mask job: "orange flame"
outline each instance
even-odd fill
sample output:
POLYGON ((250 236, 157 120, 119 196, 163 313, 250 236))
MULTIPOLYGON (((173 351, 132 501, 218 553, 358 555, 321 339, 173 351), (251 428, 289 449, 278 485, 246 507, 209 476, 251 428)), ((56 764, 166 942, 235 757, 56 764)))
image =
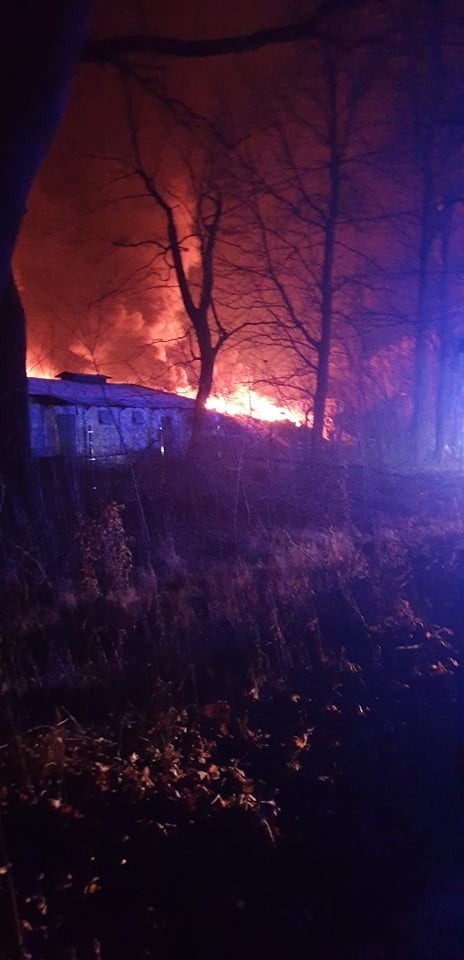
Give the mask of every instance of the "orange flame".
POLYGON ((40 359, 34 360, 28 358, 28 361, 26 367, 26 373, 27 377, 32 377, 44 379, 54 379, 56 375, 55 370, 47 362, 40 359))
POLYGON ((227 396, 210 396, 206 404, 207 409, 230 416, 245 416, 265 422, 290 422, 297 426, 301 426, 308 422, 298 405, 280 405, 268 397, 244 386, 240 386, 232 393, 227 396))
MULTIPOLYGON (((228 394, 211 394, 206 402, 206 409, 231 417, 248 417, 264 422, 289 422, 297 426, 312 426, 312 415, 303 413, 301 407, 296 404, 292 405, 281 405, 269 398, 245 386, 239 386, 232 392, 228 394)), ((196 395, 194 390, 190 388, 178 388, 177 394, 194 399, 196 395)))
MULTIPOLYGON (((269 398, 245 386, 239 386, 231 393, 227 395, 211 395, 208 399, 206 405, 207 409, 230 417, 247 417, 268 423, 287 422, 299 427, 305 425, 311 428, 312 422, 312 414, 304 414, 298 405, 281 405, 269 398)), ((27 376, 45 379, 55 379, 56 372, 46 361, 39 358, 34 359, 28 357, 27 369, 27 376)), ((190 388, 178 388, 177 394, 194 399, 195 391, 190 388)))

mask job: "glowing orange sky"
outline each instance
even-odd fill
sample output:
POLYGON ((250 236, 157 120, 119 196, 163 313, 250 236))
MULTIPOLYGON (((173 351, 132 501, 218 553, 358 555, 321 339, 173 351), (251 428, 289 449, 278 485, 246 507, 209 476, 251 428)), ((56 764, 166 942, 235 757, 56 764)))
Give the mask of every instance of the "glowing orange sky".
MULTIPOLYGON (((135 274, 147 257, 138 250, 115 250, 111 243, 124 230, 129 235, 157 236, 159 229, 159 213, 145 203, 133 200, 123 228, 120 205, 112 203, 121 190, 104 156, 125 157, 128 148, 124 99, 114 71, 84 65, 77 78, 67 115, 31 196, 16 257, 16 273, 28 320, 30 372, 41 375, 68 369, 96 370, 116 378, 172 390, 192 391, 196 378, 185 338, 186 326, 175 284, 145 270, 141 281, 135 274)), ((270 111, 268 95, 274 84, 286 85, 305 64, 303 50, 287 47, 223 61, 169 63, 163 67, 172 96, 189 95, 191 104, 217 118, 222 111, 246 125, 261 106, 270 111)), ((214 0, 205 0, 200 11, 183 0, 176 0, 156 11, 156 30, 166 33, 193 36, 243 33, 263 25, 263 4, 239 2, 220 9, 214 0)), ((253 391, 260 397, 267 396, 279 406, 283 401, 271 384, 264 386, 263 358, 268 368, 277 370, 281 356, 257 343, 219 355, 216 395, 232 395, 238 391, 246 407, 253 391)), ((115 33, 152 26, 153 4, 131 5, 100 0, 95 6, 94 33, 115 33)), ((390 259, 401 258, 401 243, 396 251, 387 230, 378 229, 375 243, 369 235, 366 245, 372 258, 388 249, 390 259)), ((334 343, 334 368, 339 368, 346 385, 337 387, 337 396, 350 393, 348 362, 340 341, 334 343)), ((163 157, 167 150, 161 113, 151 132, 153 155, 163 157)), ((265 24, 282 22, 288 14, 284 0, 266 4, 265 24)), ((171 183, 182 193, 184 182, 182 168, 172 152, 168 155, 171 183)), ((367 286, 359 294, 359 303, 366 314, 378 304, 367 286)), ((365 186, 372 200, 380 180, 366 173, 365 186)), ((367 107, 369 126, 376 116, 377 103, 367 107)), ((347 291, 342 302, 348 313, 353 307, 347 291)), ((412 305, 403 302, 405 315, 412 305)), ((399 338, 396 331, 386 337, 399 338)), ((305 320, 312 313, 308 305, 305 320)))

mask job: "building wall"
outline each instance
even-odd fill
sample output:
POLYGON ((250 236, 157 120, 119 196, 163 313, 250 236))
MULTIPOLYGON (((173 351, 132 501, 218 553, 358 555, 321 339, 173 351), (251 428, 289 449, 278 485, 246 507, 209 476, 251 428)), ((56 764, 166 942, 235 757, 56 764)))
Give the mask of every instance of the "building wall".
POLYGON ((44 402, 32 398, 30 404, 31 445, 33 454, 38 457, 66 456, 90 459, 92 455, 95 459, 124 457, 128 453, 149 449, 158 450, 163 446, 166 453, 177 453, 186 447, 189 437, 189 412, 170 409, 151 409, 140 405, 132 407, 110 406, 85 406, 44 402))

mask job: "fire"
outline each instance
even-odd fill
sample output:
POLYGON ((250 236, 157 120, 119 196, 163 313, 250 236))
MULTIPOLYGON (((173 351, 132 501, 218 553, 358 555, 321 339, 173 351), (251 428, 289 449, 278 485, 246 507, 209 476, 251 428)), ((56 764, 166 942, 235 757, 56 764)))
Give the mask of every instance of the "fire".
MULTIPOLYGON (((212 394, 206 402, 206 408, 226 416, 237 417, 248 417, 265 422, 289 422, 299 427, 305 425, 312 426, 312 415, 304 414, 298 405, 280 405, 271 399, 245 386, 239 386, 232 392, 226 395, 212 394)), ((191 388, 179 388, 176 393, 194 399, 196 394, 191 388)))
POLYGON ((298 405, 291 406, 279 405, 268 397, 242 386, 227 396, 211 395, 206 404, 207 409, 230 416, 245 416, 267 422, 290 422, 297 426, 301 426, 308 422, 298 405))
POLYGON ((26 367, 26 373, 27 377, 32 377, 44 379, 54 379, 56 375, 55 370, 46 362, 40 359, 33 360, 28 357, 28 361, 26 367))
MULTIPOLYGON (((297 404, 291 405, 280 405, 271 399, 245 386, 239 386, 231 393, 227 395, 211 395, 208 399, 206 405, 207 409, 230 417, 248 417, 264 422, 289 422, 299 427, 305 425, 310 427, 312 423, 312 415, 303 413, 301 408, 297 404)), ((27 369, 27 376, 45 379, 54 379, 57 373, 46 361, 39 358, 28 357, 27 369)), ((178 388, 177 394, 195 399, 195 391, 190 388, 178 388)))

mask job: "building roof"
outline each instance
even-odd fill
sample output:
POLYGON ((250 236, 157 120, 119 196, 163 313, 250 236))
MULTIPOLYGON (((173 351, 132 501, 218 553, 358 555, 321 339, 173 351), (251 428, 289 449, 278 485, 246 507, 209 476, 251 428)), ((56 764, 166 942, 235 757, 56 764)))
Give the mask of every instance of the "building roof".
POLYGON ((64 371, 56 375, 58 379, 76 382, 89 383, 106 383, 111 377, 102 374, 90 373, 79 373, 67 371, 64 371))
POLYGON ((175 409, 187 411, 192 409, 194 401, 190 398, 180 396, 176 394, 151 389, 143 386, 123 383, 78 382, 67 380, 28 377, 28 391, 31 398, 40 402, 55 402, 59 404, 72 404, 89 406, 147 407, 157 409, 175 409))

